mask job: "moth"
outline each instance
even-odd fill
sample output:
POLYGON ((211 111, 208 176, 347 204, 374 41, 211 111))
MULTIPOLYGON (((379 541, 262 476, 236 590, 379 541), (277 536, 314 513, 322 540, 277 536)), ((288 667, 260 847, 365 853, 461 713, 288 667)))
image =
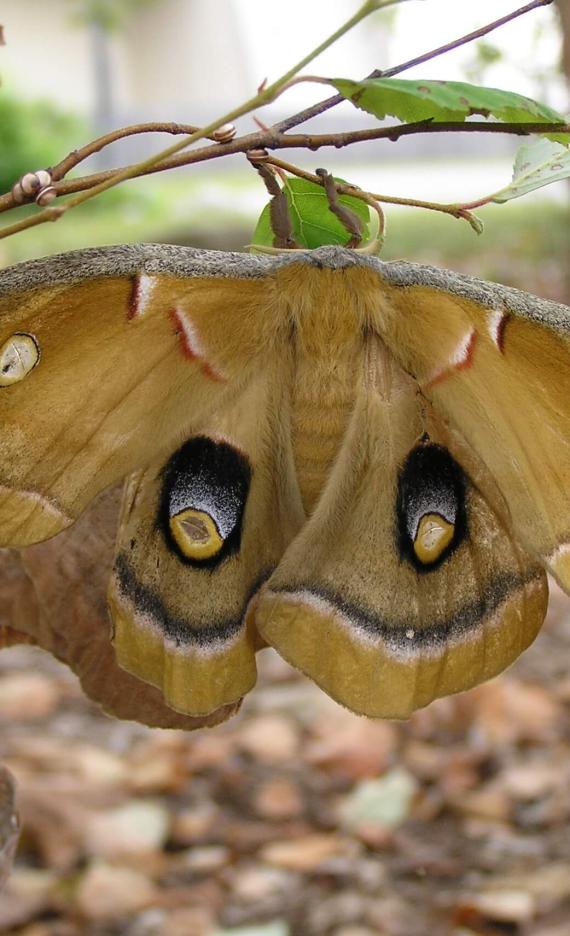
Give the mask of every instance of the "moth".
POLYGON ((46 647, 77 670, 87 691, 112 713, 154 724, 194 727, 227 718, 256 681, 256 650, 269 645, 346 707, 366 716, 402 718, 438 697, 464 690, 501 672, 533 641, 545 616, 548 592, 545 570, 570 591, 570 308, 505 287, 421 265, 384 262, 342 247, 287 251, 276 256, 212 252, 173 246, 143 245, 97 248, 22 264, 0 272, 0 543, 21 553, 4 552, 4 590, 24 580, 34 585, 27 598, 4 599, 4 643, 25 639, 46 647), (120 507, 115 485, 125 481, 120 507))

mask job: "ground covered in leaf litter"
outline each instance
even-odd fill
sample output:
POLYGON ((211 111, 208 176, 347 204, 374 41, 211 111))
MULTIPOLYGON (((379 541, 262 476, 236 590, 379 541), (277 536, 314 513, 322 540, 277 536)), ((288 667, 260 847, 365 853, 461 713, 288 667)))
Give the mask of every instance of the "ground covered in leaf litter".
POLYGON ((570 602, 555 592, 547 625, 538 640, 507 675, 467 694, 435 703, 404 724, 363 720, 341 709, 267 650, 260 655, 261 680, 238 716, 224 726, 191 734, 154 730, 106 718, 84 698, 70 673, 36 649, 15 648, 0 654, 0 758, 17 778, 23 832, 11 881, 0 897, 0 934, 24 936, 301 936, 568 936, 570 932, 570 602))

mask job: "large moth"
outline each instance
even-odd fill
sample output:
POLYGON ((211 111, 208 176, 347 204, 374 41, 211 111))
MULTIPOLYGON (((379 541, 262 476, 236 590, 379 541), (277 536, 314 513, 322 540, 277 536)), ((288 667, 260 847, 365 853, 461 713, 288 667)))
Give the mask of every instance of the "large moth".
POLYGON ((406 262, 386 263, 337 246, 267 257, 144 244, 93 249, 18 265, 0 273, 0 543, 21 549, 21 559, 5 552, 3 575, 27 578, 35 590, 26 609, 18 599, 5 610, 6 640, 28 639, 49 649, 77 670, 87 692, 116 714, 156 724, 188 726, 216 722, 233 711, 256 680, 255 651, 269 644, 340 703, 367 716, 404 717, 437 697, 463 690, 502 671, 534 640, 546 613, 548 570, 566 590, 570 589, 570 309, 516 290, 406 262), (121 508, 112 487, 125 480, 121 508), (108 619, 101 595, 108 581, 108 619))

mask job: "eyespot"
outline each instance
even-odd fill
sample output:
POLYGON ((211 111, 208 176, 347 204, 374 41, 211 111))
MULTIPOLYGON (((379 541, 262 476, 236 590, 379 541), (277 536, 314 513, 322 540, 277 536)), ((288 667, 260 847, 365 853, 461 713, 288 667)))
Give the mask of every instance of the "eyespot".
POLYGON ((444 447, 430 443, 422 443, 410 452, 400 472, 396 508, 398 545, 402 557, 408 559, 418 572, 428 572, 438 566, 455 550, 466 534, 465 475, 458 464, 444 447))
POLYGON ((40 356, 39 346, 36 339, 32 335, 24 333, 15 333, 0 348, 0 387, 6 387, 23 380, 39 362, 40 356))
POLYGON ((413 545, 415 555, 424 565, 428 565, 438 560, 444 551, 452 542, 456 525, 448 522, 440 515, 433 513, 423 515, 418 526, 413 545))
POLYGON ((242 521, 249 489, 251 472, 247 459, 235 448, 227 443, 200 436, 189 440, 174 454, 164 469, 162 494, 159 521, 167 546, 188 564, 212 567, 240 547, 242 521))
POLYGON ((211 558, 217 555, 222 548, 224 542, 211 516, 202 510, 189 509, 169 518, 169 529, 175 541, 184 555, 191 559, 198 561, 211 558))

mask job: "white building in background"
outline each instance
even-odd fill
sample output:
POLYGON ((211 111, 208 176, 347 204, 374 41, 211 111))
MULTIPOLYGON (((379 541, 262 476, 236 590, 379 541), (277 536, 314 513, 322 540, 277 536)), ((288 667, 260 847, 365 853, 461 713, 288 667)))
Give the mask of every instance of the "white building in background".
MULTIPOLYGON (((205 123, 252 96, 263 79, 275 79, 358 8, 358 0, 287 0, 286 5, 264 0, 155 0, 127 19, 125 27, 108 34, 78 21, 76 0, 1 0, 0 17, 6 45, 0 48, 0 72, 5 90, 29 98, 46 98, 86 115, 98 132, 135 122, 153 120, 205 123)), ((352 73, 358 76, 372 69, 377 61, 386 59, 389 33, 376 27, 371 29, 361 28, 343 38, 341 46, 322 57, 318 62, 322 74, 352 73)), ((264 119, 278 119, 328 95, 327 89, 315 84, 293 89, 264 119)), ((123 158, 134 158, 147 150, 148 138, 143 142, 137 137, 119 144, 123 158)), ((345 113, 334 117, 359 126, 368 119, 349 105, 344 105, 345 113)), ((244 130, 256 129, 250 116, 243 125, 244 130)))
MULTIPOLYGON (((223 0, 218 4, 209 0, 158 0, 129 19, 125 28, 105 35, 112 87, 113 109, 122 118, 124 114, 148 115, 148 119, 176 119, 184 115, 189 122, 195 108, 202 112, 227 107, 229 100, 242 98, 251 88, 243 47, 238 38, 238 22, 232 0, 223 0), (223 6, 223 16, 216 15, 223 6), (204 86, 208 91, 204 101, 204 86)), ((61 106, 89 112, 97 105, 97 31, 78 22, 76 4, 70 0, 3 0, 0 11, 6 45, 0 50, 0 63, 5 87, 27 97, 46 97, 61 102, 61 106)))

